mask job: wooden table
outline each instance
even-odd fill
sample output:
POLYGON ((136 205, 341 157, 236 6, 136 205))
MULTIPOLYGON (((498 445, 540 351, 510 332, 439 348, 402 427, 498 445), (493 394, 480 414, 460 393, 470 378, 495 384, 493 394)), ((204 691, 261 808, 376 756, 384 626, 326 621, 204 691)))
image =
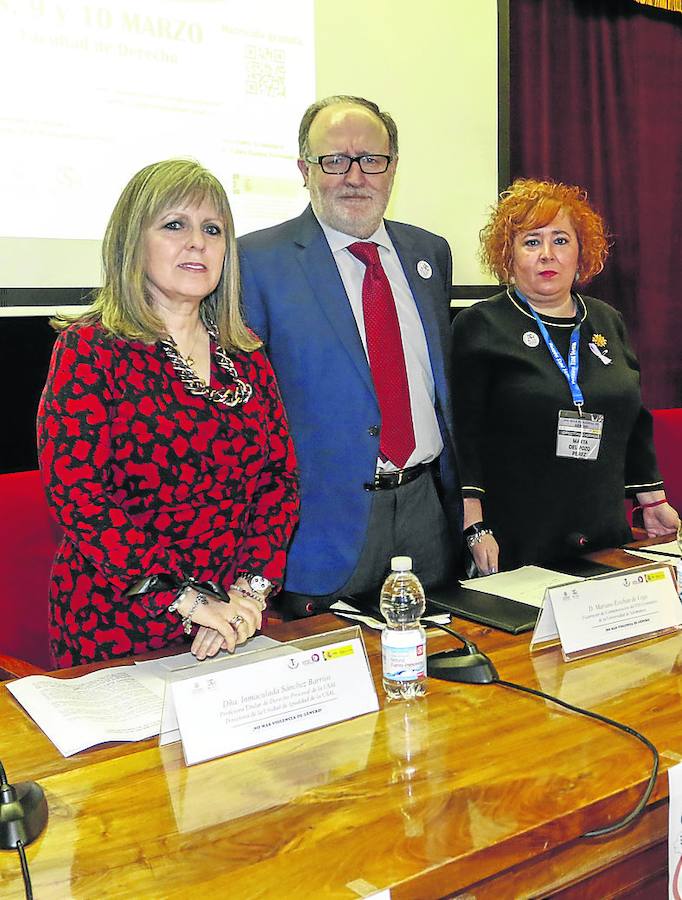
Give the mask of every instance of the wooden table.
MULTIPOLYGON (((612 896, 667 897, 667 767, 682 759, 681 688, 682 633, 565 665, 557 648, 529 655, 529 635, 513 636, 484 627, 456 622, 493 660, 502 678, 550 692, 626 723, 649 736, 661 753, 661 772, 644 816, 626 831, 607 839, 582 839, 583 832, 621 818, 640 798, 650 771, 651 755, 635 738, 499 685, 467 686, 429 680, 427 697, 411 703, 384 703, 378 713, 187 769, 178 743, 159 748, 154 740, 98 748, 64 759, 4 689, 0 687, 0 756, 13 782, 35 779, 45 788, 50 811, 47 829, 27 850, 36 900, 104 898, 354 898, 389 887, 393 898, 513 898, 547 896, 601 898, 612 896)), ((342 627, 342 621, 330 615, 271 627, 270 634, 280 639, 342 627)), ((0 853, 0 897, 24 897, 18 858, 14 852, 0 853)), ((374 677, 381 671, 378 635, 365 632, 374 677)), ((429 651, 457 645, 448 635, 429 632, 429 651)), ((610 561, 627 567, 633 559, 617 552, 610 561)))

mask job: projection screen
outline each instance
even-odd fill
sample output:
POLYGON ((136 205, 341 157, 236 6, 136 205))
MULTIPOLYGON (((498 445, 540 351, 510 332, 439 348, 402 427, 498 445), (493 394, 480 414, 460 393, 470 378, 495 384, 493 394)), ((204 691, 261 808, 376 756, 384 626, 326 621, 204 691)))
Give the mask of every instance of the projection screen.
POLYGON ((0 312, 6 315, 48 314, 55 307, 77 303, 100 281, 100 238, 118 194, 132 174, 147 163, 175 156, 193 156, 216 173, 229 193, 238 235, 297 215, 309 201, 296 166, 298 124, 304 108, 317 97, 335 93, 363 94, 393 114, 400 131, 400 160, 388 216, 444 234, 453 248, 455 285, 489 285, 477 262, 477 236, 487 209, 497 195, 501 140, 498 128, 498 3, 494 0, 375 0, 372 5, 353 0, 167 0, 0 0, 0 73, 4 87, 0 123, 3 164, 0 168, 0 312))

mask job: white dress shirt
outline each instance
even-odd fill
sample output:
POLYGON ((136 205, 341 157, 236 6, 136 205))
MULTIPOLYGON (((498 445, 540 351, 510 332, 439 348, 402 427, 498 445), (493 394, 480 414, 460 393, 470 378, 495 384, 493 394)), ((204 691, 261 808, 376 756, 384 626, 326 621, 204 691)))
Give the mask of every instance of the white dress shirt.
MULTIPOLYGON (((395 302, 405 359, 416 447, 404 466, 408 467, 432 461, 440 455, 443 445, 435 410, 435 390, 426 337, 417 307, 399 258, 382 221, 377 231, 366 240, 378 244, 380 260, 389 281, 395 302)), ((366 268, 363 262, 355 257, 347 248, 359 240, 319 222, 329 244, 343 282, 366 354, 367 349, 362 300, 362 285, 366 268)), ((376 471, 396 471, 396 466, 392 462, 378 459, 376 471)))

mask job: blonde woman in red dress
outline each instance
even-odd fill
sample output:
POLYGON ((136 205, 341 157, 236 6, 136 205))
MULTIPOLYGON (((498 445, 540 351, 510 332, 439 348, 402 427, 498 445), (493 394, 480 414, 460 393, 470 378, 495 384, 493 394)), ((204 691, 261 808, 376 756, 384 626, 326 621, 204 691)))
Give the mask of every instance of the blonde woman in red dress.
POLYGON ((239 309, 239 273, 231 213, 225 192, 216 178, 194 161, 170 160, 148 166, 133 177, 116 204, 103 243, 104 282, 91 308, 75 320, 57 320, 58 335, 38 415, 38 444, 41 469, 50 505, 65 534, 54 563, 50 593, 50 643, 55 664, 61 667, 148 651, 184 642, 192 634, 192 650, 200 659, 245 641, 260 627, 268 596, 279 588, 284 574, 287 544, 299 515, 295 457, 276 381, 259 339, 243 323, 239 309))

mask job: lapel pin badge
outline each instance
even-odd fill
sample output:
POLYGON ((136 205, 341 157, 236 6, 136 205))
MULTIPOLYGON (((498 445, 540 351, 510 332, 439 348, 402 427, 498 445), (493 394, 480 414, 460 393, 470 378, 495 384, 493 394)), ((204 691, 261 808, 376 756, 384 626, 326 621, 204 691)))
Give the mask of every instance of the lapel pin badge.
POLYGON ((522 339, 525 345, 531 348, 536 348, 539 344, 539 337, 536 332, 530 331, 526 331, 523 335, 522 339))
POLYGON ((427 261, 422 259, 417 264, 416 268, 418 273, 423 279, 427 279, 431 278, 432 274, 432 267, 427 261))
POLYGON ((589 348, 594 354, 604 365, 608 365, 612 363, 612 359, 608 355, 607 341, 606 337, 599 333, 592 334, 592 339, 589 343, 589 348))

